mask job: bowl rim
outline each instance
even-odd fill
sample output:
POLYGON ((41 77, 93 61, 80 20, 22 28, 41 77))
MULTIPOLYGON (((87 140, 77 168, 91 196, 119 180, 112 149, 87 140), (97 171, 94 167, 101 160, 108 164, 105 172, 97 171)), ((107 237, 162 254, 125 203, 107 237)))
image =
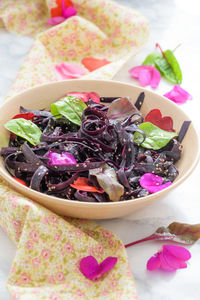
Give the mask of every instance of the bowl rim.
MULTIPOLYGON (((51 196, 46 194, 42 194, 49 200, 56 201, 66 205, 78 206, 83 208, 97 206, 101 205, 101 207, 118 206, 123 206, 125 203, 130 206, 134 202, 145 202, 155 198, 155 193, 158 199, 159 198, 172 190, 186 180, 196 167, 200 158, 200 146, 199 135, 196 124, 193 120, 191 124, 198 138, 197 141, 197 154, 193 162, 183 176, 179 179, 178 179, 171 185, 165 189, 147 196, 123 201, 103 202, 84 202, 77 200, 73 200, 51 196)), ((70 80, 66 80, 56 81, 45 83, 32 87, 13 96, 5 100, 3 104, 0 105, 0 110, 3 111, 4 106, 6 106, 13 102, 16 97, 27 94, 32 91, 45 87, 52 85, 57 85, 65 83, 76 82, 97 82, 103 84, 112 84, 121 85, 129 87, 134 88, 139 92, 146 92, 153 96, 156 94, 158 96, 164 101, 169 103, 177 109, 177 104, 176 104, 165 97, 143 87, 140 87, 133 84, 128 83, 115 80, 88 79, 72 79, 70 80)), ((32 199, 36 199, 40 194, 40 197, 42 193, 34 190, 28 187, 24 186, 12 178, 12 177, 7 171, 0 167, 0 174, 7 183, 12 182, 12 187, 17 186, 17 191, 23 195, 23 190, 27 191, 26 196, 24 197, 29 197, 32 199), (32 193, 35 197, 31 196, 32 193)), ((189 116, 179 107, 178 108, 182 113, 185 117, 186 120, 190 120, 189 116)))

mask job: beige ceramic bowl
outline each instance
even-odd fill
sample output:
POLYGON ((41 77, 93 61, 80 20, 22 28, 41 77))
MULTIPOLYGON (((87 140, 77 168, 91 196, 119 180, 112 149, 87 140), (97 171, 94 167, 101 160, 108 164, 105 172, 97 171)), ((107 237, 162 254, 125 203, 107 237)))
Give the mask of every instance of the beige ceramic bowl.
MULTIPOLYGON (((130 96, 134 103, 140 93, 145 90, 145 100, 141 110, 144 115, 152 109, 156 108, 160 109, 163 115, 170 115, 174 121, 174 127, 178 132, 184 120, 190 120, 187 116, 177 105, 163 97, 150 91, 131 85, 123 83, 111 81, 89 80, 70 80, 42 85, 28 90, 10 99, 1 106, 0 111, 0 129, 1 135, 0 144, 0 148, 8 145, 8 132, 3 125, 15 115, 19 112, 20 105, 30 109, 36 109, 49 108, 51 103, 55 101, 62 96, 71 91, 88 92, 94 91, 103 96, 130 96)), ((98 219, 102 219, 119 217, 130 214, 161 198, 183 182, 192 172, 197 164, 199 156, 199 141, 197 131, 192 123, 183 141, 183 153, 181 159, 177 164, 180 174, 174 183, 169 187, 157 193, 144 197, 123 202, 103 203, 89 203, 67 200, 45 195, 22 185, 14 180, 5 169, 3 160, 0 161, 0 174, 12 187, 28 197, 47 207, 58 214, 81 218, 98 219), (192 147, 192 156, 191 154, 192 147)))

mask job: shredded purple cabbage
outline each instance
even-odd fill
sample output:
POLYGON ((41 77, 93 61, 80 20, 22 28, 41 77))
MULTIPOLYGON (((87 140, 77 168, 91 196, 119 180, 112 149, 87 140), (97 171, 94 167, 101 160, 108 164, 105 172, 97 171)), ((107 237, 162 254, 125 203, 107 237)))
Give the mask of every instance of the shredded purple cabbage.
MULTIPOLYGON (((90 100, 87 107, 82 114, 82 122, 81 126, 73 124, 64 117, 58 118, 53 117, 49 111, 43 110, 30 110, 20 107, 20 112, 25 113, 30 112, 34 114, 33 122, 42 130, 41 143, 35 147, 31 145, 21 137, 17 137, 10 139, 8 147, 1 148, 1 155, 4 159, 6 168, 12 176, 17 177, 25 181, 29 187, 37 191, 58 197, 67 199, 92 202, 110 202, 109 196, 105 193, 94 193, 78 190, 70 186, 78 177, 87 177, 92 185, 99 189, 99 184, 94 176, 89 176, 89 170, 98 168, 106 163, 116 171, 118 181, 124 188, 124 194, 119 201, 129 200, 134 197, 143 197, 149 195, 148 191, 141 187, 139 181, 141 176, 145 173, 150 172, 165 178, 164 183, 175 180, 178 175, 178 171, 174 164, 181 158, 181 142, 185 133, 180 132, 180 138, 171 140, 165 147, 157 151, 145 149, 136 143, 133 136, 134 132, 140 132, 145 140, 145 135, 138 127, 140 121, 134 115, 130 116, 121 121, 115 120, 108 120, 107 113, 108 106, 94 103, 90 100)), ((137 108, 140 109, 144 99, 144 93, 141 93, 136 102, 137 108)), ((102 97, 101 100, 105 102, 110 102, 120 97, 102 97)), ((187 123, 183 128, 184 132, 187 130, 187 123)))

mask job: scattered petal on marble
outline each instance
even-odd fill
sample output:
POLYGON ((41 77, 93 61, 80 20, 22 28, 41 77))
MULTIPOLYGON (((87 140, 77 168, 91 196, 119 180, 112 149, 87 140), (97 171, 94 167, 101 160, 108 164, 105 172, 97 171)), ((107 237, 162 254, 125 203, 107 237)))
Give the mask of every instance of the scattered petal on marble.
POLYGON ((180 86, 178 85, 174 85, 173 89, 163 95, 164 96, 177 104, 183 104, 188 100, 192 100, 192 96, 185 90, 180 86))
POLYGON ((140 185, 144 188, 151 193, 155 193, 162 190, 166 188, 172 184, 172 182, 168 182, 163 184, 163 178, 157 175, 150 173, 145 173, 140 179, 140 185))
POLYGON ((85 75, 87 71, 81 66, 77 64, 66 63, 62 63, 54 66, 54 67, 56 78, 59 82, 59 80, 74 79, 80 78, 81 76, 85 75))
POLYGON ((87 256, 87 257, 82 258, 80 262, 80 270, 83 275, 87 278, 91 280, 93 280, 97 279, 103 275, 106 272, 110 270, 114 267, 117 262, 117 257, 108 257, 99 264, 95 258, 96 257, 91 256, 87 256))
POLYGON ((187 265, 185 261, 190 260, 191 256, 190 252, 185 248, 181 246, 169 245, 163 245, 162 250, 161 250, 155 254, 148 260, 147 265, 147 270, 152 271, 160 268, 161 269, 165 271, 174 271, 178 269, 187 268, 187 265))
POLYGON ((161 78, 160 72, 154 67, 149 65, 140 65, 142 66, 137 66, 130 69, 129 72, 132 77, 139 80, 140 84, 144 87, 149 85, 153 88, 155 88, 159 85, 161 78))

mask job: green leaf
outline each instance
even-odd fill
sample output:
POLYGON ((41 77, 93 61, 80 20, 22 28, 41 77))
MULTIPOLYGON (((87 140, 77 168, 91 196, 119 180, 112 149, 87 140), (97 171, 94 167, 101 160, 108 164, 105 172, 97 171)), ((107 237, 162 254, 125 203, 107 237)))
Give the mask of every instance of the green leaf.
POLYGON ((150 53, 145 59, 142 64, 143 65, 153 65, 155 64, 155 60, 158 58, 162 58, 162 55, 156 52, 152 52, 154 53, 150 53))
POLYGON ((99 168, 89 170, 90 177, 91 176, 95 176, 100 186, 108 195, 110 199, 110 200, 115 202, 120 200, 120 198, 124 193, 124 187, 118 182, 116 173, 114 169, 110 167, 106 164, 104 164, 99 168))
MULTIPOLYGON (((143 147, 149 149, 158 150, 167 145, 170 140, 179 135, 175 132, 171 132, 165 131, 156 126, 149 122, 147 122, 140 124, 138 127, 145 133, 146 137, 144 141, 141 145, 143 147)), ((140 133, 136 132, 134 135, 134 141, 138 143, 141 143, 143 139, 143 137, 140 133)))
POLYGON ((162 73, 162 75, 166 77, 166 79, 175 84, 181 84, 182 82, 182 73, 179 65, 172 51, 170 50, 169 50, 164 51, 165 58, 164 56, 156 58, 155 61, 155 65, 160 72, 162 73))
POLYGON ((81 99, 71 96, 66 96, 51 105, 51 112, 53 116, 61 115, 63 116, 73 123, 79 125, 80 127, 81 123, 81 117, 84 110, 87 106, 81 99))
POLYGON ((40 143, 40 138, 42 133, 39 127, 32 122, 32 121, 24 119, 25 118, 21 118, 17 119, 13 119, 7 122, 7 123, 3 126, 11 132, 23 138, 29 142, 33 145, 36 145, 40 143))

